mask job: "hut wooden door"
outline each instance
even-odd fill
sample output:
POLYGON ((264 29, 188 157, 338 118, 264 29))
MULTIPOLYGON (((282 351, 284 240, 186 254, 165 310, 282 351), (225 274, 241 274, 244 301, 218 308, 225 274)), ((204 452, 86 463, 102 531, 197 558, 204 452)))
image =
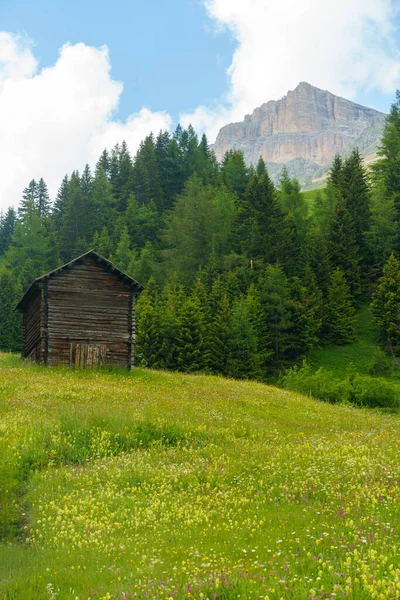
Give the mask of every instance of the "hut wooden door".
POLYGON ((76 342, 71 342, 70 359, 70 366, 91 368, 95 368, 103 364, 107 347, 103 344, 76 342))

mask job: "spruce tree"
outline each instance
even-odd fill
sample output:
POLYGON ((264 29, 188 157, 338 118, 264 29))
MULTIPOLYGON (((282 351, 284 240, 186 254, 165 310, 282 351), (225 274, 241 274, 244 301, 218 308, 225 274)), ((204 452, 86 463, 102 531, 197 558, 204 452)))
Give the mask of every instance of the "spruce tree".
POLYGON ((67 201, 62 219, 60 235, 61 239, 61 252, 62 258, 65 262, 72 259, 76 255, 88 250, 88 246, 86 242, 86 235, 91 232, 88 224, 88 220, 90 216, 90 211, 89 207, 85 202, 85 197, 82 192, 80 178, 78 172, 73 172, 68 185, 67 201))
POLYGON ((139 254, 132 252, 132 256, 127 272, 133 277, 142 283, 146 283, 148 279, 157 277, 158 270, 159 256, 158 252, 154 247, 151 242, 146 242, 145 246, 142 249, 139 254))
POLYGON ((127 207, 129 197, 133 190, 134 173, 133 170, 133 162, 126 142, 124 139, 117 154, 117 170, 112 181, 111 180, 113 197, 115 198, 117 210, 120 212, 124 212, 127 207))
POLYGON ((52 210, 52 216, 54 221, 56 233, 59 234, 62 226, 62 222, 66 207, 68 198, 69 179, 67 174, 63 179, 57 194, 52 210))
POLYGON ((299 345, 299 341, 294 326, 294 319, 295 307, 292 299, 288 280, 280 265, 268 265, 262 274, 259 285, 261 303, 262 317, 268 328, 273 356, 273 360, 276 366, 280 366, 286 361, 295 356, 299 345))
POLYGON ((400 348, 400 264, 392 252, 384 268, 382 277, 380 278, 375 292, 372 299, 371 308, 379 328, 381 340, 386 347, 394 354, 399 354, 400 348))
POLYGON ((400 170, 399 166, 400 148, 400 90, 397 90, 396 97, 389 114, 386 119, 384 132, 378 152, 379 159, 373 166, 373 177, 375 192, 377 188, 384 191, 384 197, 393 203, 396 227, 393 243, 393 251, 400 252, 400 170))
POLYGON ((228 342, 229 354, 227 366, 227 371, 229 376, 240 379, 260 378, 261 374, 261 360, 258 353, 257 340, 257 333, 255 330, 251 313, 251 308, 244 297, 235 300, 232 310, 232 319, 228 342))
POLYGON ((184 289, 175 273, 170 280, 165 284, 161 298, 161 317, 162 339, 162 345, 160 351, 163 368, 175 370, 178 369, 179 341, 179 335, 181 328, 182 307, 185 302, 185 298, 184 289))
POLYGON ((353 222, 354 228, 355 241, 358 247, 359 254, 366 270, 369 263, 369 255, 366 240, 366 234, 370 228, 371 210, 370 187, 367 178, 367 173, 359 153, 357 149, 354 149, 350 156, 344 161, 342 172, 342 195, 353 222))
POLYGON ((104 149, 97 163, 96 164, 96 171, 102 169, 106 174, 109 179, 110 175, 110 157, 108 152, 107 149, 104 149))
POLYGON ((16 213, 14 207, 9 207, 5 215, 1 217, 0 222, 0 256, 6 253, 10 245, 12 237, 13 236, 17 219, 16 213))
POLYGON ((0 350, 7 351, 16 352, 20 350, 22 333, 21 322, 21 314, 14 310, 22 292, 20 286, 16 283, 16 279, 8 269, 3 268, 0 273, 0 350))
POLYGON ((343 198, 340 196, 335 207, 329 227, 329 232, 330 254, 332 263, 334 267, 340 267, 344 274, 352 295, 356 298, 360 296, 361 292, 360 254, 356 239, 354 224, 351 215, 343 198))
POLYGON ((284 215, 277 199, 276 190, 267 173, 260 180, 253 178, 246 190, 244 200, 239 205, 233 233, 238 250, 252 260, 265 264, 276 262, 279 258, 284 232, 284 215))
POLYGON ((287 213, 291 213, 295 222, 296 226, 298 232, 304 235, 307 226, 308 212, 308 207, 300 190, 300 183, 295 179, 290 179, 288 172, 286 167, 283 167, 280 182, 279 199, 283 210, 287 213))
POLYGON ((38 197, 38 186, 37 182, 33 179, 29 184, 23 191, 22 198, 18 208, 18 213, 20 217, 24 217, 27 213, 31 214, 34 210, 38 211, 38 203, 37 205, 38 197))
POLYGON ((267 174, 266 164, 265 163, 264 159, 260 155, 257 165, 256 170, 256 174, 258 178, 262 178, 263 176, 267 174))
POLYGON ((16 225, 12 240, 5 258, 6 265, 9 266, 15 279, 19 282, 24 289, 37 277, 57 266, 51 263, 51 256, 49 250, 49 242, 43 222, 36 208, 32 207, 25 211, 23 217, 20 218, 16 225))
POLYGON ((221 165, 221 177, 226 186, 232 190, 237 194, 239 201, 243 199, 249 180, 248 169, 245 164, 243 152, 236 150, 229 150, 225 155, 221 165))
POLYGON ((204 317, 202 309, 195 297, 189 296, 184 303, 181 310, 180 327, 178 334, 178 369, 185 372, 200 371, 207 365, 207 358, 205 355, 204 332, 204 317))
POLYGON ((90 212, 91 228, 92 232, 101 231, 105 226, 111 235, 116 218, 116 202, 112 192, 112 186, 103 167, 99 165, 96 169, 92 184, 92 190, 90 202, 90 212))
POLYGON ((316 279, 317 286, 320 288, 325 298, 330 284, 330 279, 332 268, 331 257, 328 244, 319 227, 312 227, 308 230, 303 251, 305 264, 308 264, 316 279))
POLYGON ((336 154, 330 170, 328 176, 328 181, 339 190, 342 191, 342 183, 343 165, 343 161, 340 155, 336 154))
POLYGON ((338 266, 333 272, 331 276, 331 283, 328 292, 325 317, 325 327, 328 340, 339 345, 351 343, 355 341, 355 311, 353 303, 353 299, 343 269, 338 266))
POLYGON ((133 190, 140 205, 147 205, 152 201, 155 205, 160 215, 164 209, 164 199, 163 192, 160 180, 160 173, 157 159, 157 155, 153 135, 148 135, 140 145, 134 161, 132 174, 133 176, 133 190))
POLYGON ((213 283, 209 298, 210 322, 208 326, 208 334, 209 370, 214 373, 226 375, 229 355, 229 351, 228 346, 232 316, 230 302, 227 293, 226 286, 219 276, 213 283))
POLYGON ((397 229, 399 225, 396 219, 396 209, 394 199, 388 192, 382 178, 375 181, 371 199, 371 221, 370 228, 366 235, 366 238, 370 253, 373 259, 373 269, 375 273, 380 272, 388 259, 395 246, 397 229))
POLYGON ((113 256, 113 261, 118 268, 125 272, 127 272, 133 258, 133 255, 130 243, 130 240, 127 227, 125 226, 122 230, 118 244, 116 248, 114 258, 113 256))
POLYGON ((97 230, 94 236, 91 245, 96 252, 107 259, 110 260, 113 254, 113 244, 106 227, 103 227, 100 233, 97 230))
POLYGON ((151 368, 158 368, 162 366, 161 357, 162 336, 161 317, 158 288, 154 280, 150 279, 144 291, 140 294, 139 299, 136 305, 136 336, 135 359, 138 364, 151 368))
POLYGON ((322 293, 317 284, 316 278, 309 265, 306 265, 304 274, 302 278, 298 277, 294 278, 291 285, 291 294, 294 304, 294 320, 295 330, 299 340, 298 345, 300 351, 304 352, 309 350, 317 345, 321 334, 323 318, 323 308, 322 293))
POLYGON ((280 244, 277 254, 287 276, 292 277, 298 272, 301 260, 301 244, 295 219, 292 213, 288 213, 284 218, 282 224, 282 232, 280 244))
POLYGON ((42 177, 37 184, 37 196, 36 205, 40 215, 44 219, 49 216, 51 207, 51 203, 49 195, 47 185, 42 177))

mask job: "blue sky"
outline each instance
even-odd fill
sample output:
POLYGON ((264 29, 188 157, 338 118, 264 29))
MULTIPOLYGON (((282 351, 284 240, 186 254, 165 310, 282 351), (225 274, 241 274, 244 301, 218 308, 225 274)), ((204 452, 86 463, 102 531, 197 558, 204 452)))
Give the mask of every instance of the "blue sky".
POLYGON ((73 44, 80 42, 93 46, 108 45, 112 66, 112 78, 124 82, 124 91, 121 97, 119 114, 123 118, 145 106, 155 111, 165 110, 176 117, 183 111, 191 111, 201 102, 207 102, 221 95, 228 86, 228 78, 226 71, 230 64, 236 41, 228 31, 216 34, 214 25, 199 0, 147 0, 142 1, 134 0, 69 0, 68 2, 49 0, 0 0, 0 29, 27 34, 35 43, 34 53, 41 66, 51 66, 57 59, 59 48, 67 42, 73 44))
POLYGON ((400 0, 239 0, 68 0, 0 0, 0 159, 2 166, 0 181, 0 209, 19 202, 21 191, 31 179, 44 177, 54 197, 65 173, 82 169, 86 163, 94 165, 103 149, 125 139, 133 154, 146 134, 164 129, 173 130, 179 121, 186 127, 191 122, 199 134, 206 132, 212 143, 222 125, 239 120, 266 101, 279 99, 303 81, 386 113, 400 84, 400 0))

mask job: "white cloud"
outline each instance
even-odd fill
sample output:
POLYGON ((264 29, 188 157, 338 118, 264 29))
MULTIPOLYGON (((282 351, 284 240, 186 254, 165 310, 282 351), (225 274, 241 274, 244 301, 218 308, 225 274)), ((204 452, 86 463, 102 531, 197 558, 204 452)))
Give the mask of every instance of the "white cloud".
POLYGON ((82 169, 87 161, 93 165, 105 147, 111 147, 118 141, 126 140, 131 151, 135 150, 143 138, 150 132, 170 128, 171 118, 164 112, 154 113, 145 108, 132 115, 124 122, 114 120, 123 85, 110 77, 110 63, 107 47, 95 48, 80 44, 62 46, 58 60, 54 66, 40 70, 33 54, 31 40, 0 31, 0 162, 2 168, 0 176, 0 209, 18 203, 23 188, 33 179, 45 178, 53 197, 63 176, 75 169, 82 169))
POLYGON ((396 0, 281 0, 203 0, 209 14, 215 21, 217 27, 230 29, 237 41, 237 47, 228 71, 231 81, 230 88, 217 107, 200 106, 191 114, 182 115, 182 124, 192 123, 196 129, 205 130, 213 141, 220 127, 228 122, 239 120, 266 101, 280 98, 301 81, 306 81, 314 85, 353 100, 360 91, 373 91, 392 94, 400 84, 400 48, 396 42, 395 17, 400 11, 400 3, 396 0))

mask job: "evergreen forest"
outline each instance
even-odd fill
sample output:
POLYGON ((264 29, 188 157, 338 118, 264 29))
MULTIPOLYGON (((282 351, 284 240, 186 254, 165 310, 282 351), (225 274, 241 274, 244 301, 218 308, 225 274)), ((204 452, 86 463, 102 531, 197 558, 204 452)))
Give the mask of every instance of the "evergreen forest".
POLYGON ((291 179, 284 167, 277 187, 273 183, 261 158, 256 166, 246 166, 241 151, 228 151, 221 163, 217 161, 204 134, 200 139, 190 125, 186 131, 179 125, 172 135, 165 131, 145 138, 133 157, 125 141, 102 153, 93 171, 89 166, 64 176, 55 199, 51 200, 43 177, 31 181, 23 191, 18 209, 10 207, 0 218, 0 350, 18 351, 21 343, 21 322, 13 307, 33 279, 92 248, 146 286, 137 304, 137 330, 136 363, 150 368, 219 374, 226 376, 264 380, 300 362, 314 348, 330 344, 347 345, 356 339, 355 316, 360 307, 369 304, 379 331, 382 354, 395 360, 400 353, 400 96, 398 91, 386 123, 377 161, 367 170, 356 148, 348 157, 335 156, 324 189, 320 189, 311 203, 295 179, 291 179))

